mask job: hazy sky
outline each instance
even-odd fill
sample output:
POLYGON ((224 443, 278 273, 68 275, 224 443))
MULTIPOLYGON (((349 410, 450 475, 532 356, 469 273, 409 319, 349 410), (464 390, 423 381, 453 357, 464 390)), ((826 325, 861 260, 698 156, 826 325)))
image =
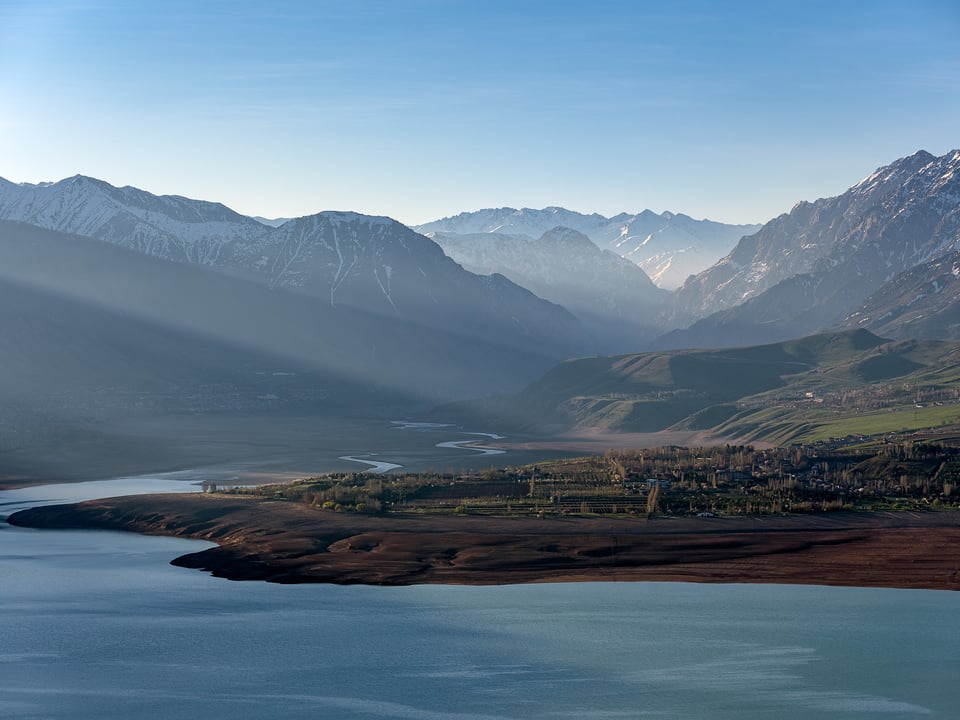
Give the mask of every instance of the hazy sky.
POLYGON ((741 2, 472 0, 205 1, 169 2, 0 0, 0 176, 22 183, 55 180, 78 173, 158 192, 219 201, 249 215, 296 216, 328 209, 350 209, 416 223, 479 207, 556 205, 604 213, 667 209, 729 222, 759 222, 789 210, 796 201, 837 194, 881 165, 922 148, 939 155, 960 146, 960 4, 954 0, 741 2))

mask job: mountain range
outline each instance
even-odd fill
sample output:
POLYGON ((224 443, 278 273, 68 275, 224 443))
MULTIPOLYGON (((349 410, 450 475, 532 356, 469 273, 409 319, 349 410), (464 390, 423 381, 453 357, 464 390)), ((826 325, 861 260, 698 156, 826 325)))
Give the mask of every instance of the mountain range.
MULTIPOLYGON (((603 353, 628 353, 559 366, 522 396, 524 412, 613 427, 654 428, 667 421, 701 427, 732 420, 741 410, 740 378, 749 377, 749 353, 635 354, 655 348, 717 348, 778 343, 825 330, 868 355, 849 361, 878 377, 899 377, 951 357, 932 346, 894 345, 869 333, 906 342, 960 338, 960 150, 937 157, 922 151, 882 167, 840 196, 802 203, 740 239, 732 250, 671 293, 655 285, 642 268, 600 245, 633 237, 660 223, 664 239, 689 219, 682 215, 645 213, 607 218, 551 208, 542 211, 501 209, 462 214, 414 231, 388 218, 331 211, 271 224, 238 214, 221 204, 150 193, 81 176, 35 185, 0 181, 0 358, 0 451, 83 429, 98 419, 173 414, 302 412, 324 417, 405 415, 437 403, 519 390, 562 361, 603 353), (574 367, 577 379, 558 403, 542 400, 574 367), (689 366, 693 371, 658 385, 648 378, 689 366), (610 383, 625 368, 640 391, 610 383), (734 379, 722 373, 734 358, 741 365, 734 379)), ((759 394, 778 388, 800 350, 756 351, 788 364, 756 367, 759 394)), ((859 371, 837 370, 831 377, 856 378, 859 371)), ((819 360, 803 372, 821 372, 826 365, 819 360)))
MULTIPOLYGON (((0 180, 0 218, 107 242, 161 259, 213 268, 277 288, 293 290, 327 301, 331 307, 348 306, 391 317, 403 317, 430 325, 431 321, 449 324, 449 304, 436 296, 453 287, 468 303, 459 303, 482 322, 511 293, 513 324, 537 335, 538 327, 568 320, 561 309, 551 308, 497 278, 480 278, 464 272, 433 243, 391 219, 340 212, 325 212, 292 220, 272 228, 218 204, 173 196, 158 196, 130 187, 117 188, 96 179, 77 176, 55 183, 19 185, 0 180), (521 295, 532 309, 528 318, 521 295)), ((552 342, 548 336, 538 336, 538 342, 552 342)))
MULTIPOLYGON (((757 232, 741 239, 733 251, 712 267, 689 279, 672 297, 666 307, 664 325, 690 328, 667 335, 660 344, 671 347, 728 345, 770 341, 801 336, 820 329, 854 324, 871 329, 888 329, 899 337, 909 332, 904 324, 890 325, 883 316, 887 311, 902 315, 911 299, 901 296, 910 280, 897 278, 904 272, 917 279, 915 267, 933 262, 934 273, 960 245, 960 150, 937 157, 921 151, 882 167, 838 197, 798 203, 790 212, 770 221, 757 232), (876 312, 892 303, 896 308, 876 312), (860 308, 867 301, 872 309, 860 308)), ((932 336, 943 334, 928 316, 925 325, 932 336)))
POLYGON ((391 419, 415 413, 437 402, 519 388, 563 358, 594 353, 594 342, 573 314, 498 275, 479 276, 463 269, 428 239, 389 219, 328 212, 270 228, 214 203, 160 196, 79 177, 43 186, 0 183, 0 389, 0 479, 88 476, 223 461, 268 432, 278 439, 284 433, 269 428, 289 427, 301 448, 313 446, 302 422, 277 425, 280 417, 391 419))
MULTIPOLYGON (((450 377, 448 387, 401 376, 403 383, 427 394, 459 394, 480 388, 499 389, 503 381, 515 382, 561 358, 593 351, 593 343, 578 321, 563 308, 543 300, 501 276, 477 276, 450 260, 435 243, 390 219, 342 212, 327 212, 291 220, 274 229, 217 204, 173 196, 156 196, 131 187, 118 188, 94 179, 78 176, 53 184, 19 185, 0 180, 0 219, 109 244, 143 256, 206 270, 247 282, 243 290, 230 290, 232 297, 249 297, 251 284, 276 292, 278 296, 295 295, 318 319, 315 333, 304 327, 288 338, 274 340, 274 347, 309 344, 312 336, 324 337, 321 358, 335 352, 351 327, 364 326, 364 342, 354 349, 356 367, 365 368, 363 359, 377 353, 394 371, 410 349, 410 363, 421 368, 445 365, 443 355, 463 353, 443 346, 452 343, 500 358, 486 364, 487 374, 438 367, 434 378, 450 377), (414 362, 414 346, 432 354, 414 362)), ((183 307, 183 322, 189 325, 193 308, 183 307)), ((139 288, 131 281, 129 297, 136 297, 139 288)), ((383 379, 387 366, 370 376, 383 379)), ((176 294, 175 280, 168 291, 176 294)))
POLYGON ((598 247, 609 250, 633 262, 645 271, 658 287, 669 290, 679 287, 687 277, 709 267, 732 249, 740 237, 758 230, 759 225, 729 225, 706 220, 696 220, 686 215, 646 210, 636 214, 622 213, 610 218, 595 213, 587 215, 559 207, 517 209, 505 207, 465 213, 415 226, 415 230, 424 234, 439 233, 448 237, 454 235, 475 235, 489 233, 539 238, 545 233, 559 226, 575 230, 589 237, 598 247))

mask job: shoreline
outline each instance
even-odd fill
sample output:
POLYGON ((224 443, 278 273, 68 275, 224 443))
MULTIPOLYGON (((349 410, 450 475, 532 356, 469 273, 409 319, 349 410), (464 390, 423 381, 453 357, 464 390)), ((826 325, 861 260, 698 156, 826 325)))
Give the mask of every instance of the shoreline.
POLYGON ((27 509, 10 515, 10 524, 36 528, 120 530, 214 541, 218 546, 174 559, 173 565, 203 570, 222 578, 289 583, 408 585, 433 583, 475 585, 587 581, 668 581, 738 583, 775 583, 950 590, 960 590, 960 511, 705 518, 524 518, 441 515, 370 515, 321 511, 299 504, 249 497, 170 494, 122 497, 27 509))

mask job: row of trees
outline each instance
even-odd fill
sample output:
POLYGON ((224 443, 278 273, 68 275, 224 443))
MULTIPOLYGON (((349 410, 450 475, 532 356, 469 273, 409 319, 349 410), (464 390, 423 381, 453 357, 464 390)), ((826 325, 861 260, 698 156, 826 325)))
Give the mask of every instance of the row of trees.
POLYGON ((924 507, 960 505, 960 450, 931 443, 906 443, 875 446, 872 450, 815 446, 763 449, 740 445, 693 448, 671 447, 609 452, 602 456, 468 473, 417 473, 377 475, 362 473, 336 473, 291 484, 234 490, 297 502, 323 510, 370 512, 400 511, 511 514, 586 514, 609 513, 638 515, 708 513, 745 514, 830 511, 840 509, 905 506, 924 507))

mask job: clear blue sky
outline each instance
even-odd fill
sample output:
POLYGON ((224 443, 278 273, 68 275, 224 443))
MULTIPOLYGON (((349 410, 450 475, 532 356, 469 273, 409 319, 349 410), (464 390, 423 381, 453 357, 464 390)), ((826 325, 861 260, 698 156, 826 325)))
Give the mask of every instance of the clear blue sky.
POLYGON ((603 213, 666 209, 729 222, 765 221, 801 200, 837 194, 881 165, 922 148, 939 155, 960 145, 960 4, 954 0, 790 2, 648 2, 537 0, 361 0, 286 2, 187 2, 0 0, 0 176, 19 182, 55 180, 78 173, 155 192, 218 200, 248 215, 296 216, 328 209, 350 209, 416 223, 478 207, 558 205, 603 213))

